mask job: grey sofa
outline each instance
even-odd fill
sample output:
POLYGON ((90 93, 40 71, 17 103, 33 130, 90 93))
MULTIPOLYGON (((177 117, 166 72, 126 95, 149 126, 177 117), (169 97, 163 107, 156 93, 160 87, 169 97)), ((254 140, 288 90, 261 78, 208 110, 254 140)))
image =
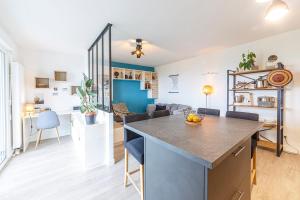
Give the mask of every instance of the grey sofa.
POLYGON ((171 115, 179 114, 181 113, 188 112, 192 110, 192 107, 187 105, 177 104, 172 103, 172 104, 159 103, 157 104, 149 104, 147 107, 147 112, 149 116, 152 116, 153 113, 156 109, 156 105, 165 106, 166 106, 166 109, 169 110, 171 115))

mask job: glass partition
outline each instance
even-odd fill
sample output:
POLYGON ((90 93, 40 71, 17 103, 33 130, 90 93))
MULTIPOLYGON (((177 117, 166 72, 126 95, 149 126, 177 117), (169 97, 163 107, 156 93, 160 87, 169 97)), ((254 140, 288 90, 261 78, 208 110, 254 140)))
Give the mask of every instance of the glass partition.
POLYGON ((97 94, 97 104, 99 109, 108 112, 112 111, 111 105, 112 97, 112 92, 111 63, 111 24, 107 24, 107 25, 89 49, 88 52, 89 73, 89 77, 94 80, 94 89, 97 94))

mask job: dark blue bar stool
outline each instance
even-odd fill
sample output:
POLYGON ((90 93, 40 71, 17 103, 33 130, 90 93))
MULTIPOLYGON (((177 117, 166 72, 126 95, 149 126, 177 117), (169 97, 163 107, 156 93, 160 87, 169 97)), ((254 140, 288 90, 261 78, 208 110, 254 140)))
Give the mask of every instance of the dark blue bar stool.
MULTIPOLYGON (((256 152, 257 142, 259 138, 259 132, 258 132, 251 136, 251 160, 252 164, 251 175, 251 184, 255 184, 256 186, 256 152)), ((255 113, 242 112, 232 111, 227 111, 226 113, 226 117, 233 118, 242 119, 246 120, 259 121, 259 115, 255 113)))
MULTIPOLYGON (((141 200, 145 199, 144 198, 144 138, 141 136, 127 129, 124 129, 124 136, 125 158, 125 167, 124 184, 126 188, 127 186, 128 179, 139 193, 140 193, 141 197, 141 200), (128 153, 129 153, 139 162, 140 166, 140 168, 136 170, 129 172, 128 169, 128 153), (139 171, 140 171, 140 190, 137 186, 131 177, 131 175, 139 171)), ((144 114, 139 114, 129 115, 124 117, 124 124, 126 124, 132 122, 146 120, 150 118, 148 114, 146 113, 144 114)))
POLYGON ((220 116, 220 110, 218 109, 214 109, 206 108, 208 109, 204 108, 198 108, 197 111, 198 114, 204 114, 209 115, 220 116))

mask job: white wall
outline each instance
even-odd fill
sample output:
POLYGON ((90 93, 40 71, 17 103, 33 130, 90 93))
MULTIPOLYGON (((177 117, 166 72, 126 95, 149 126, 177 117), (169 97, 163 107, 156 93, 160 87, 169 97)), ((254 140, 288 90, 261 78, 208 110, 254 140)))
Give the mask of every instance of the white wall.
MULTIPOLYGON (((196 108, 205 106, 205 97, 201 91, 203 85, 210 84, 215 88, 214 94, 209 97, 209 107, 221 109, 223 116, 226 111, 226 69, 235 69, 238 65, 242 53, 247 53, 248 50, 253 51, 257 54, 257 64, 263 66, 269 55, 274 54, 278 56, 280 61, 284 63, 287 69, 291 70, 294 76, 294 81, 289 87, 286 93, 285 116, 285 135, 287 135, 290 143, 300 149, 300 124, 298 124, 300 120, 300 103, 299 105, 300 96, 300 30, 289 32, 238 46, 221 50, 217 52, 204 53, 196 57, 160 66, 156 68, 159 75, 159 98, 156 102, 177 103, 187 104, 196 108), (180 93, 176 94, 172 94, 168 93, 169 90, 168 85, 169 80, 168 74, 179 74, 179 87, 180 93), (213 72, 217 74, 206 74, 213 72)), ((253 109, 246 111, 258 112, 262 119, 269 119, 275 115, 275 111, 265 110, 262 112, 253 109)), ((266 92, 262 92, 256 96, 273 94, 266 92)), ((285 145, 290 152, 294 150, 285 145)))
POLYGON ((16 44, 7 32, 1 27, 0 28, 0 47, 3 49, 5 49, 5 51, 10 53, 10 55, 13 60, 17 60, 18 50, 18 48, 16 44))
POLYGON ((22 58, 22 62, 25 67, 25 73, 26 103, 33 103, 34 96, 38 94, 43 94, 45 102, 45 107, 49 107, 54 110, 59 111, 71 110, 73 106, 79 105, 79 98, 75 95, 71 96, 71 86, 80 85, 82 78, 82 73, 85 72, 85 56, 77 55, 70 55, 53 52, 41 51, 37 51, 23 50, 23 48, 20 52, 20 57, 22 58), (35 88, 35 77, 50 78, 50 88, 48 89, 35 88), (67 82, 59 82, 54 80, 54 71, 67 71, 67 82), (53 96, 54 91, 54 87, 58 87, 58 96, 53 96), (68 88, 68 91, 62 91, 62 88, 68 88))
MULTIPOLYGON (((79 55, 72 55, 55 52, 48 52, 50 51, 20 49, 19 56, 24 67, 25 79, 25 103, 33 103, 35 95, 43 95, 45 103, 39 107, 48 107, 59 113, 69 112, 75 106, 81 105, 79 99, 76 95, 71 96, 71 86, 81 85, 82 74, 86 69, 86 60, 85 56, 79 55), (50 79, 50 88, 35 88, 35 77, 48 78, 50 79), (63 82, 54 80, 54 71, 67 71, 67 81, 63 82), (58 95, 54 96, 54 87, 58 87, 58 95), (63 88, 67 88, 67 91, 63 91, 63 88)), ((71 131, 70 115, 60 116, 61 125, 59 128, 60 136, 69 135, 71 131)), ((51 129, 52 130, 46 130, 42 138, 43 139, 56 137, 55 131, 51 129)), ((30 134, 29 141, 36 141, 36 132, 34 131, 30 134)))

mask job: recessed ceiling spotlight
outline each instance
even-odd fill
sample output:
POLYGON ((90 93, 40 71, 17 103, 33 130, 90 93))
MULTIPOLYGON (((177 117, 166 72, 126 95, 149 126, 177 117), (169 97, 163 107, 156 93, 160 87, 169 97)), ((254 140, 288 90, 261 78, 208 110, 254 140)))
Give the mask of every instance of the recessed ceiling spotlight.
POLYGON ((271 1, 272 0, 256 0, 257 3, 263 3, 271 1))
POLYGON ((142 44, 143 40, 141 39, 136 39, 136 50, 131 52, 131 55, 136 55, 137 58, 139 58, 143 55, 144 55, 143 51, 142 50, 142 44))
POLYGON ((271 21, 275 21, 281 18, 288 13, 289 9, 287 4, 284 1, 280 0, 273 0, 272 4, 268 7, 265 17, 265 19, 271 21))

